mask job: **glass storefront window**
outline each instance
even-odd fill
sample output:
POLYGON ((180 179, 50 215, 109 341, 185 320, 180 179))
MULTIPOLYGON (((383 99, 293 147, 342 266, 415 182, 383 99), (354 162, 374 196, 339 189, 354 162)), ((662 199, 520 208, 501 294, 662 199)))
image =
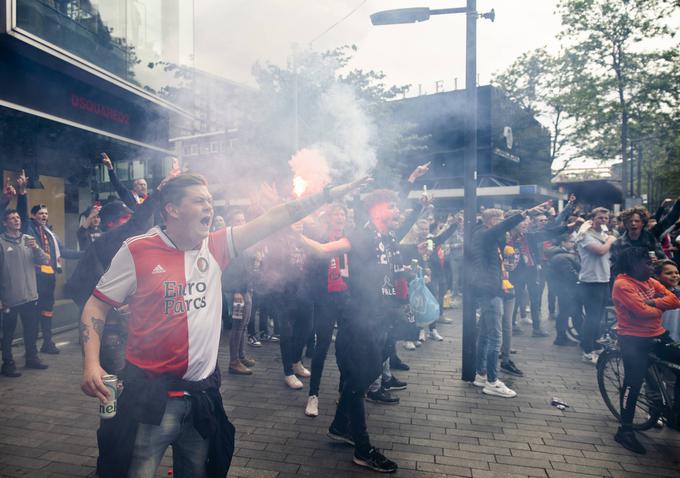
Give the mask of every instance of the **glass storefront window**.
POLYGON ((193 66, 193 0, 15 0, 16 22, 15 27, 26 31, 131 83, 159 95, 167 86, 177 86, 182 77, 177 74, 178 68, 193 66))

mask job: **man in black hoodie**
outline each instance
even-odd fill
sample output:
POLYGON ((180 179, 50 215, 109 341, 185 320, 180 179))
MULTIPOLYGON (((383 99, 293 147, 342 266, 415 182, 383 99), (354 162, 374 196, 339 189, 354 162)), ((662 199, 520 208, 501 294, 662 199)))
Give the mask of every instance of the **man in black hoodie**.
POLYGON ((553 343, 559 346, 573 346, 577 343, 570 340, 566 334, 570 316, 574 324, 581 324, 583 320, 583 314, 577 286, 580 268, 580 259, 575 249, 575 241, 572 235, 563 235, 559 247, 554 247, 548 250, 549 263, 553 276, 558 302, 558 314, 556 318, 556 338, 553 343))

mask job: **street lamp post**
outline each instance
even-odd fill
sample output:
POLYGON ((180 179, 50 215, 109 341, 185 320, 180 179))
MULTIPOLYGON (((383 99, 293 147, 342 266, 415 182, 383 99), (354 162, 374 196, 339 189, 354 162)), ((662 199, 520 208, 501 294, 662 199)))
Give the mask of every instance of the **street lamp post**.
POLYGON ((477 181, 477 136, 476 29, 478 16, 494 21, 495 17, 495 10, 479 15, 476 8, 476 0, 467 0, 467 7, 441 9, 417 8, 409 8, 390 10, 375 13, 371 15, 372 25, 382 25, 415 23, 429 20, 431 15, 438 15, 464 13, 467 15, 466 30, 466 99, 464 173, 465 177, 464 194, 464 250, 463 273, 463 327, 462 380, 473 381, 475 376, 475 347, 476 329, 475 306, 469 281, 471 262, 472 232, 476 224, 477 199, 476 195, 477 181))

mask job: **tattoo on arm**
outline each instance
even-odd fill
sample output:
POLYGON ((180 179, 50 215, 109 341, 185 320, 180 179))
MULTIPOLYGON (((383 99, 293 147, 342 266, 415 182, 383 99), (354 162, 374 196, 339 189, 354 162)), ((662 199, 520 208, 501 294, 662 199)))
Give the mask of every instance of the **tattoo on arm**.
POLYGON ((93 317, 91 317, 91 320, 94 331, 95 331, 100 339, 102 338, 105 322, 105 321, 106 320, 93 317))
POLYGON ((88 326, 85 324, 81 323, 80 329, 81 335, 81 340, 83 357, 85 354, 85 348, 90 338, 90 334, 88 326))

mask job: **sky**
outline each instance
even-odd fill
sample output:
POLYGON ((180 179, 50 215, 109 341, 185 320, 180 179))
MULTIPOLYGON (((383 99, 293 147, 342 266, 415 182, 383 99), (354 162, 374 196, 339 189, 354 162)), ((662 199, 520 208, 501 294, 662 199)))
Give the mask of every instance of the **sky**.
MULTIPOLYGON (((381 10, 409 7, 426 6, 432 9, 466 6, 463 0, 195 0, 195 66, 235 81, 252 84, 251 67, 257 60, 284 65, 293 45, 322 51, 348 44, 356 45, 358 50, 350 67, 383 71, 387 76, 387 84, 412 85, 411 94, 434 93, 436 88, 447 90, 464 87, 465 63, 465 15, 436 16, 424 23, 373 27, 368 15, 381 10), (352 15, 327 32, 322 33, 357 7, 352 15)), ((477 0, 479 13, 495 9, 496 19, 495 23, 482 19, 478 22, 478 74, 480 84, 488 84, 494 73, 507 67, 522 53, 538 47, 557 44, 555 37, 560 27, 559 17, 554 13, 557 0, 477 0)))

